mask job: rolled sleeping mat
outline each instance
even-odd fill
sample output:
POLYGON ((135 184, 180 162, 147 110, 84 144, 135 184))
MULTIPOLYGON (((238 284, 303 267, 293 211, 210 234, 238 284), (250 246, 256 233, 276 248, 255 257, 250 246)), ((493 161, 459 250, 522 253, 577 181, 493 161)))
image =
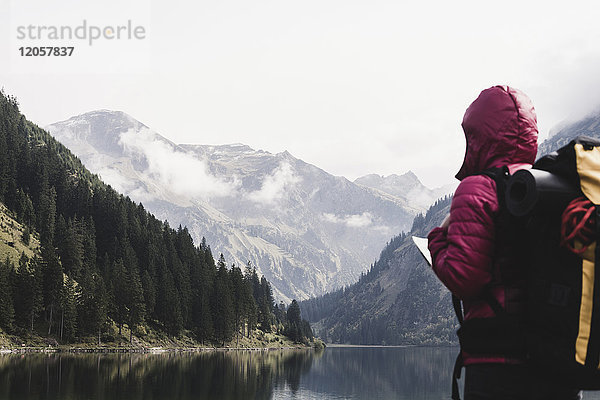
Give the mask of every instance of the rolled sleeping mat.
POLYGON ((537 169, 531 169, 527 170, 520 170, 513 174, 507 183, 505 194, 506 205, 511 214, 518 217, 524 216, 531 212, 536 206, 541 205, 548 207, 564 207, 573 199, 581 195, 580 191, 575 185, 564 178, 555 175, 549 172, 537 169))

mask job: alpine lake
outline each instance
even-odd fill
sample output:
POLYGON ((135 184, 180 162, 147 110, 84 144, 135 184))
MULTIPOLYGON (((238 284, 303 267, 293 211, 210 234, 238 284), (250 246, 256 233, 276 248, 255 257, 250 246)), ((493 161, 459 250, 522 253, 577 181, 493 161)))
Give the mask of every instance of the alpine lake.
MULTIPOLYGON (((20 400, 31 399, 91 400, 100 399, 123 400, 192 400, 311 399, 335 400, 340 399, 372 400, 405 399, 450 399, 451 373, 458 348, 428 347, 329 347, 324 350, 269 350, 261 351, 223 350, 177 353, 173 352, 157 353, 84 354, 64 353, 13 353, 0 355, 0 399, 20 400)), ((600 392, 584 393, 584 399, 600 399, 600 392)))

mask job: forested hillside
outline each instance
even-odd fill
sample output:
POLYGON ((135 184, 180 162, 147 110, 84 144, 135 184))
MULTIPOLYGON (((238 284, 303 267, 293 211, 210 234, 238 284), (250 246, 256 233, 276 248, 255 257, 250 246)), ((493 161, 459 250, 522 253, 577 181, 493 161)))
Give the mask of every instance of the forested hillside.
POLYGON ((142 206, 121 195, 90 173, 70 151, 20 114, 16 98, 0 94, 0 202, 7 207, 2 209, 2 219, 10 236, 1 236, 6 249, 24 248, 18 258, 6 252, 0 262, 0 328, 5 332, 21 336, 42 335, 64 343, 94 337, 98 340, 113 339, 115 330, 120 335, 125 325, 131 334, 143 337, 149 328, 175 338, 184 333, 203 343, 223 344, 237 335, 250 335, 256 327, 264 331, 284 330, 297 341, 312 334, 302 322, 297 304, 289 310, 274 304, 270 282, 259 277, 254 266, 228 267, 222 255, 215 264, 209 245, 204 241, 196 247, 186 227, 172 228, 149 213, 142 206), (30 240, 40 245, 34 250, 28 247, 30 240), (21 230, 8 229, 19 225, 21 230))
POLYGON ((392 239, 383 250, 379 258, 356 284, 341 290, 302 302, 301 306, 305 316, 314 326, 317 334, 327 342, 357 344, 415 345, 432 344, 455 344, 456 319, 452 310, 450 293, 438 280, 420 254, 412 240, 411 235, 425 237, 432 228, 439 225, 449 210, 451 199, 447 197, 440 200, 430 207, 426 215, 418 215, 415 219, 410 233, 400 235, 392 239))

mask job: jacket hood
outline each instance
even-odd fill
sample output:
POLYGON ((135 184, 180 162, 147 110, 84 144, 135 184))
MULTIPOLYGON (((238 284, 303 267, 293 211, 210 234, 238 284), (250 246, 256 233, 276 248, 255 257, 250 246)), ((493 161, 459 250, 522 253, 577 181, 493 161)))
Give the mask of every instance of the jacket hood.
POLYGON ((533 105, 529 97, 519 90, 506 86, 495 86, 481 92, 479 96, 466 110, 462 123, 463 130, 465 134, 467 145, 463 165, 455 177, 459 180, 488 168, 520 163, 533 164, 537 153, 537 139, 538 135, 537 120, 533 105))

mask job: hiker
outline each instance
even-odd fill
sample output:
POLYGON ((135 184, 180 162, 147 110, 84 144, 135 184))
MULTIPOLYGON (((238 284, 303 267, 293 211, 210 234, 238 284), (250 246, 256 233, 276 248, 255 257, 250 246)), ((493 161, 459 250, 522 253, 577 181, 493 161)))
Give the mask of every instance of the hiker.
MULTIPOLYGON (((464 322, 459 333, 461 344, 461 352, 454 375, 459 375, 462 365, 466 367, 464 393, 465 399, 578 399, 578 391, 562 385, 560 380, 537 376, 526 362, 525 335, 520 325, 511 325, 512 321, 525 319, 526 297, 526 279, 523 261, 516 253, 512 233, 505 223, 499 223, 500 207, 495 180, 488 171, 492 168, 503 169, 511 175, 520 169, 530 168, 536 159, 538 130, 535 111, 531 101, 523 92, 508 86, 495 86, 481 92, 479 96, 467 109, 462 122, 467 144, 464 162, 456 176, 461 182, 453 197, 450 213, 441 226, 434 229, 428 235, 433 271, 454 296, 461 300, 464 308, 464 322)), ((456 382, 452 398, 458 398, 458 390, 456 382)))

